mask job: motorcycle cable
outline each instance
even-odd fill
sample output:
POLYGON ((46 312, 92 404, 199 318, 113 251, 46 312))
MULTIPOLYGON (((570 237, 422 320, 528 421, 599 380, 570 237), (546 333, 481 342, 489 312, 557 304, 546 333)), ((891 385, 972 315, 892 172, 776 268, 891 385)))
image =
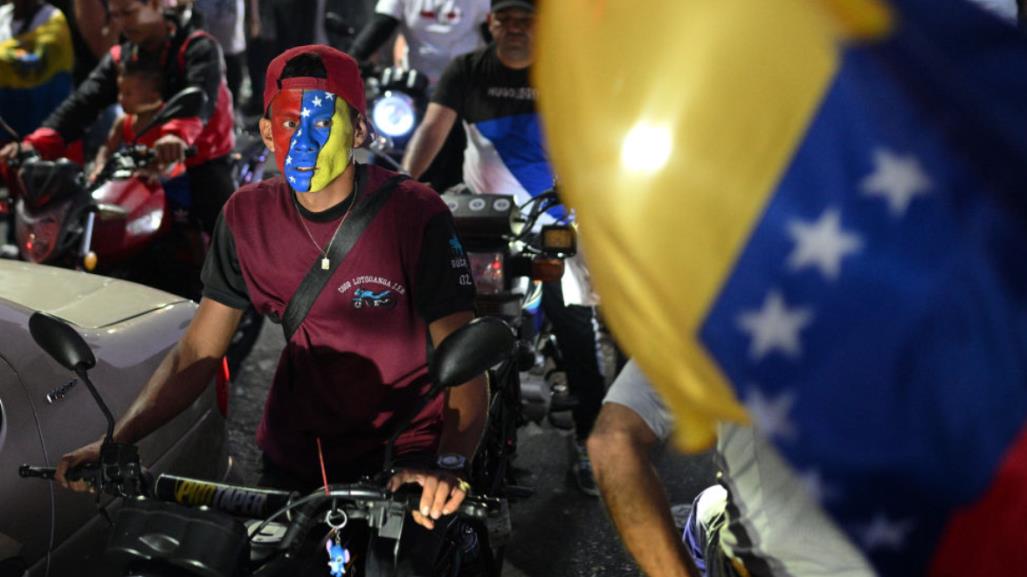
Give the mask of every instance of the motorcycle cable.
POLYGON ((526 208, 530 206, 532 207, 525 219, 523 228, 519 233, 510 238, 511 241, 521 241, 532 233, 534 226, 544 213, 551 208, 560 204, 559 199, 554 190, 550 189, 541 193, 517 208, 523 213, 526 208))

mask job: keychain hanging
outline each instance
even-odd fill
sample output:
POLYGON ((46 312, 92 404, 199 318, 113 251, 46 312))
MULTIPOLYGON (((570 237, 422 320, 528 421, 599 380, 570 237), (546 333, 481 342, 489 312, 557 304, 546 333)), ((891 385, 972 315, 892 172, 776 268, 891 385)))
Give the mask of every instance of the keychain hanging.
POLYGON ((332 577, 344 577, 348 565, 351 559, 351 554, 347 548, 342 545, 340 533, 349 521, 345 511, 337 509, 333 500, 332 508, 326 513, 324 521, 330 528, 329 532, 326 538, 326 549, 329 558, 328 564, 332 577))
MULTIPOLYGON (((341 542, 341 532, 348 522, 348 515, 342 510, 338 509, 336 501, 333 499, 331 508, 327 511, 324 520, 325 524, 330 528, 325 540, 325 544, 328 555, 328 566, 333 577, 344 577, 352 556, 350 552, 341 542)), ((316 442, 325 494, 326 496, 330 495, 322 446, 320 437, 316 437, 316 442)))

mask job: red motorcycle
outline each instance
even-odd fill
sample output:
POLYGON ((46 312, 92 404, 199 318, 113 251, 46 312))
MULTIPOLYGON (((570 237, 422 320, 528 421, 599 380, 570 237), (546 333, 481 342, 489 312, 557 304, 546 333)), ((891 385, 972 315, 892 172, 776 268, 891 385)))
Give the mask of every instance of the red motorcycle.
MULTIPOLYGON (((140 174, 156 165, 153 149, 132 141, 115 152, 93 183, 87 182, 82 167, 66 159, 44 160, 32 151, 20 153, 8 171, 11 194, 5 203, 12 214, 18 257, 31 262, 78 269, 137 282, 196 300, 202 293, 200 274, 209 238, 188 216, 188 181, 184 174, 149 178, 140 174)), ((173 96, 153 119, 137 133, 139 137, 173 119, 197 115, 207 97, 199 88, 189 87, 173 96)), ((228 355, 230 368, 234 371, 255 343, 263 319, 251 308, 244 317, 228 355)), ((262 145, 258 148, 250 146, 234 153, 235 173, 250 181, 260 178, 266 153, 262 145)))

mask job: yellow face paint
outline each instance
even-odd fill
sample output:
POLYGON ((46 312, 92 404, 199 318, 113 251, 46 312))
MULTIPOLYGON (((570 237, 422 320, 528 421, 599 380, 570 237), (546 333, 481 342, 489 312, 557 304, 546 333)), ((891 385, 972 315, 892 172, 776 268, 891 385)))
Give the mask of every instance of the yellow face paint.
POLYGON ((318 155, 317 164, 318 168, 311 182, 310 191, 317 191, 324 188, 337 177, 344 172, 352 160, 352 149, 354 129, 349 111, 349 107, 342 99, 334 98, 335 104, 334 114, 331 118, 331 130, 328 138, 318 155))

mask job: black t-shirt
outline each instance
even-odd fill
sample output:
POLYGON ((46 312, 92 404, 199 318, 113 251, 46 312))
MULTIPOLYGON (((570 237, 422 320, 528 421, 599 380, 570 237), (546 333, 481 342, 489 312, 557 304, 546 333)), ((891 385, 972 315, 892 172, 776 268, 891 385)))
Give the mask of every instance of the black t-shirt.
POLYGON ((535 102, 537 94, 530 84, 530 68, 514 69, 506 67, 499 59, 494 44, 474 52, 455 58, 445 70, 433 95, 432 101, 452 109, 466 122, 473 123, 522 114, 534 114, 536 110, 535 102))
POLYGON ((453 60, 442 75, 431 101, 454 110, 463 121, 468 143, 465 152, 464 181, 475 193, 515 194, 520 205, 553 186, 553 176, 544 144, 540 120, 536 110, 536 90, 530 85, 530 68, 510 69, 500 61, 494 44, 453 60))
MULTIPOLYGON (((321 439, 330 475, 378 459, 393 426, 430 388, 427 366, 428 323, 456 312, 473 310, 474 287, 462 244, 454 230, 449 211, 435 191, 410 179, 399 184, 342 262, 331 262, 332 276, 282 352, 256 441, 274 463, 302 478, 317 480, 319 473, 316 439, 321 439)), ((204 296, 238 309, 252 303, 258 312, 279 320, 299 285, 334 234, 343 213, 349 208, 345 203, 317 215, 304 211, 281 176, 239 189, 226 203, 203 272, 204 296)), ((397 455, 435 451, 441 433, 443 400, 440 396, 423 410, 397 442, 397 455)), ((356 203, 376 193, 394 173, 372 166, 357 165, 355 191, 356 203)))

